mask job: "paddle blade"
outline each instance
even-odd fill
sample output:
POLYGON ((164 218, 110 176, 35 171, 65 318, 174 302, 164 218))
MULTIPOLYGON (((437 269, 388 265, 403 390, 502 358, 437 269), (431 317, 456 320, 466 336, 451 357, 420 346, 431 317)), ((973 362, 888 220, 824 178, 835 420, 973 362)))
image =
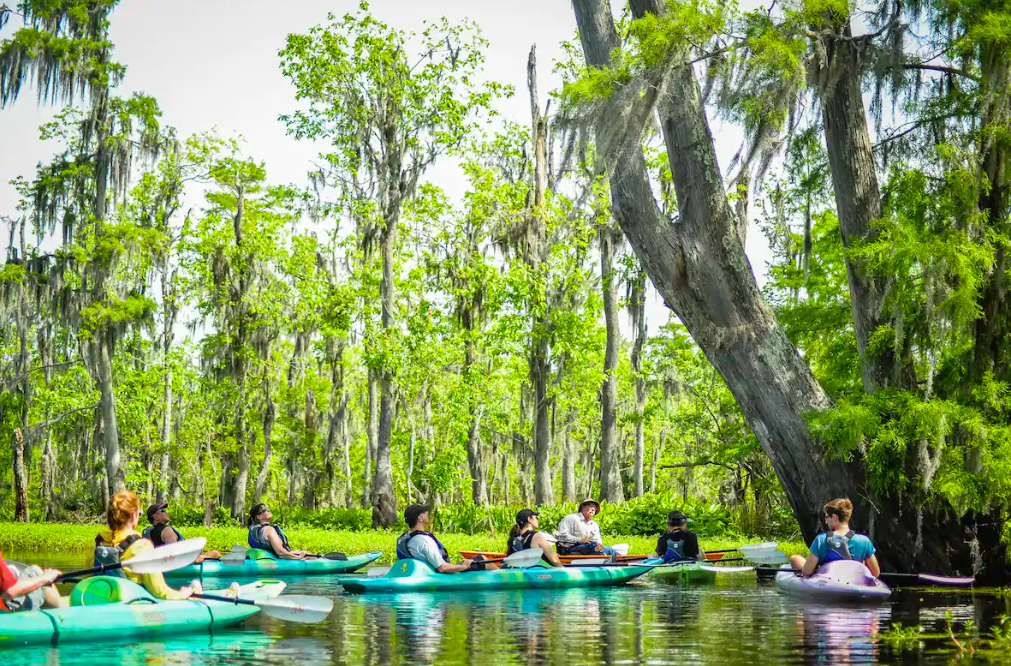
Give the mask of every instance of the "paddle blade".
POLYGON ((722 566, 706 565, 704 564, 699 567, 704 571, 718 573, 737 573, 750 572, 755 570, 755 567, 749 566, 722 566))
POLYGON ((380 577, 384 576, 390 571, 391 567, 371 567, 366 570, 367 576, 371 578, 380 577))
POLYGON ((256 601, 255 604, 261 611, 269 616, 286 621, 310 624, 324 621, 333 609, 334 603, 332 599, 317 596, 303 595, 284 595, 270 599, 256 601))
POLYGON ((231 552, 236 553, 245 553, 250 549, 243 545, 238 544, 231 547, 231 552))
POLYGON ((613 544, 611 547, 614 553, 619 556, 627 556, 629 549, 629 544, 613 544))
POLYGON ((348 558, 346 554, 342 552, 330 552, 321 556, 325 559, 339 561, 346 561, 348 558))
POLYGON ((539 547, 534 547, 526 550, 519 551, 508 556, 503 560, 503 564, 513 568, 528 568, 537 564, 541 561, 544 551, 539 547))
POLYGON ((138 574, 162 573, 173 570, 192 564, 202 552, 206 544, 206 537, 195 537, 157 548, 122 562, 123 568, 138 574))

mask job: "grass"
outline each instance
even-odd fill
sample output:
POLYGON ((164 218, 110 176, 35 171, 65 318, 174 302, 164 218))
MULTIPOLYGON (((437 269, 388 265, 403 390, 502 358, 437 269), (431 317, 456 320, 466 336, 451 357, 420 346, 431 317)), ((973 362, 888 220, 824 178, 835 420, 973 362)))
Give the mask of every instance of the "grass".
MULTIPOLYGON (((93 548, 95 537, 101 527, 96 525, 0 523, 0 549, 7 551, 30 552, 87 552, 93 548)), ((293 548, 320 553, 339 551, 351 554, 382 550, 385 554, 380 562, 391 563, 394 558, 395 541, 399 532, 382 530, 340 531, 295 526, 285 531, 293 548)), ((180 529, 186 537, 205 536, 208 549, 227 551, 235 544, 246 544, 247 532, 243 527, 189 527, 180 529)), ((445 533, 437 535, 452 555, 462 550, 501 551, 505 548, 506 535, 473 535, 457 533, 445 533)), ((651 553, 656 543, 656 537, 605 535, 606 543, 629 543, 629 553, 651 553)), ((731 549, 749 542, 741 538, 702 538, 702 547, 708 551, 731 549)), ((803 543, 780 543, 780 550, 788 554, 806 554, 807 550, 803 543)))

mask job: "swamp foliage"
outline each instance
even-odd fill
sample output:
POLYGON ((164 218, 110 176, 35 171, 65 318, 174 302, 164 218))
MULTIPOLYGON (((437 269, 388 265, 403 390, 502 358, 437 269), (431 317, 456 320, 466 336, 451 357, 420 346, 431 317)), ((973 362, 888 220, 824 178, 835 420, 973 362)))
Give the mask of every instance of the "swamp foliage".
POLYGON ((149 498, 193 498, 211 524, 217 506, 236 519, 259 499, 308 510, 365 507, 376 526, 393 526, 405 501, 477 506, 555 505, 598 494, 611 503, 660 492, 665 503, 729 506, 741 533, 769 532, 791 509, 807 539, 817 528, 819 502, 837 493, 854 497, 862 527, 887 543, 881 557, 892 566, 1005 573, 1011 449, 1007 266, 1011 173, 1011 9, 993 0, 858 3, 806 0, 745 12, 720 4, 634 0, 617 22, 603 0, 573 2, 579 34, 558 66, 566 85, 541 98, 533 48, 522 93, 483 77, 485 43, 477 25, 435 20, 407 34, 360 10, 287 38, 278 62, 296 92, 282 121, 293 141, 312 141, 321 151, 305 186, 275 183, 251 146, 211 133, 179 138, 152 97, 115 95, 125 71, 108 38, 114 0, 27 1, 0 10, 0 106, 12 105, 33 84, 40 104, 67 105, 43 130, 62 150, 17 182, 20 202, 4 202, 8 257, 0 275, 0 440, 11 444, 3 465, 3 516, 23 520, 99 512, 110 492, 129 486, 149 498), (717 166, 707 116, 744 128, 745 144, 724 173, 717 166), (774 255, 761 291, 743 249, 750 220, 763 229, 774 255), (457 167, 466 192, 452 198, 429 177, 435 164, 457 167), (502 118, 497 110, 503 96, 529 96, 530 119, 502 118), (644 314, 655 289, 674 313, 665 325, 644 314), (628 339, 619 324, 624 309, 632 323, 628 339))

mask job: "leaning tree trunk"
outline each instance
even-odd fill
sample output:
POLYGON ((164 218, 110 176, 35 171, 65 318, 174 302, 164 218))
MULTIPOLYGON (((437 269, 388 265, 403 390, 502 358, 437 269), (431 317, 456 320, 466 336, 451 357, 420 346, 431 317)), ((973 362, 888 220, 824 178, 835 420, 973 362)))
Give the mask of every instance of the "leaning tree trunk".
MULTIPOLYGON (((846 248, 873 239, 877 234, 870 224, 881 216, 880 196, 870 136, 866 121, 861 88, 861 66, 858 45, 854 42, 847 16, 836 28, 838 36, 830 39, 826 45, 826 65, 821 76, 825 82, 821 91, 825 137, 842 241, 846 248)), ((914 382, 911 366, 904 368, 901 357, 895 354, 895 345, 886 345, 872 353, 867 350, 870 338, 879 327, 888 324, 888 313, 883 311, 887 287, 886 277, 870 275, 859 261, 847 255, 845 260, 849 286, 852 316, 861 366, 864 389, 868 394, 889 386, 908 387, 914 382)))
MULTIPOLYGON (((1000 544, 999 529, 980 523, 970 514, 959 524, 946 512, 923 514, 922 541, 918 543, 918 513, 896 501, 866 502, 862 467, 829 458, 810 435, 803 415, 829 408, 830 401, 784 333, 758 289, 735 228, 736 218, 728 206, 698 85, 684 52, 677 63, 659 87, 646 90, 644 95, 614 95, 607 112, 596 124, 598 147, 607 156, 615 215, 656 288, 679 317, 731 390, 773 466, 807 540, 818 532, 821 504, 834 497, 849 497, 855 503, 858 520, 866 520, 879 547, 879 556, 885 568, 940 571, 967 570, 973 565, 968 542, 981 543, 995 551, 994 563, 1007 552, 1000 544), (640 142, 641 129, 653 102, 657 102, 681 217, 675 226, 660 216, 651 192, 640 142)), ((620 44, 606 0, 573 0, 582 45, 589 66, 606 68, 620 44)), ((631 0, 634 16, 641 17, 646 13, 663 14, 664 6, 657 0, 631 0)), ((989 574, 1006 575, 1006 564, 989 574)))
POLYGON ((601 262, 601 276, 604 316, 606 327, 606 341, 604 363, 604 378, 601 393, 600 483, 602 500, 612 503, 619 503, 625 500, 620 470, 620 456, 617 427, 617 408, 618 370, 620 334, 618 318, 617 276, 613 266, 618 239, 616 231, 604 224, 598 225, 601 262))

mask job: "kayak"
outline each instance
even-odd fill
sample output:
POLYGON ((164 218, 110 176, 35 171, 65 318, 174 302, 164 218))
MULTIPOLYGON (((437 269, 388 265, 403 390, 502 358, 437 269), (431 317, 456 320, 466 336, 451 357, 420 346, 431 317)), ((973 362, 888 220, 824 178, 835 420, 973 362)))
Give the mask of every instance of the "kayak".
MULTIPOLYGON (((610 559, 611 556, 600 554, 598 555, 560 555, 559 558, 563 565, 578 564, 583 561, 598 562, 602 558, 606 558, 610 559)), ((501 552, 475 551, 460 551, 460 556, 466 559, 473 559, 477 556, 481 556, 486 559, 496 559, 505 557, 505 553, 501 552)), ((619 555, 614 558, 616 562, 625 563, 641 561, 656 558, 656 554, 643 555, 619 555)), ((706 553, 705 556, 706 561, 717 561, 723 559, 727 553, 706 553)))
POLYGON ((437 573, 426 562, 411 559, 398 561, 384 576, 372 578, 347 578, 340 581, 346 591, 359 594, 434 591, 496 590, 509 589, 550 589, 586 587, 619 586, 648 572, 653 566, 592 566, 568 568, 553 567, 542 564, 523 569, 499 568, 482 571, 472 571, 450 574, 437 573))
POLYGON ((382 556, 382 552, 373 552, 351 556, 344 560, 335 560, 324 558, 305 560, 293 560, 275 559, 264 551, 250 550, 242 564, 231 566, 223 564, 217 560, 207 560, 171 571, 164 574, 166 578, 198 578, 216 577, 220 578, 302 576, 351 573, 363 567, 382 556), (257 557, 261 552, 264 556, 257 557))
POLYGON ((655 567, 650 573, 651 579, 666 583, 687 585, 692 584, 707 584, 715 582, 717 573, 710 568, 703 568, 704 562, 692 560, 668 564, 655 567))
MULTIPOLYGON (((156 599, 141 586, 118 576, 95 576, 78 583, 72 591, 68 608, 0 614, 0 647, 29 644, 56 644, 62 642, 87 640, 118 639, 128 636, 210 631, 237 624, 260 611, 256 606, 198 599, 171 601, 156 599)), ((285 584, 280 581, 262 580, 239 587, 240 598, 257 600, 275 597, 283 591, 285 584)), ((224 594, 224 590, 207 594, 224 594)))
POLYGON ((872 575, 870 571, 862 562, 845 560, 829 562, 819 567, 815 574, 809 577, 801 577, 792 569, 785 569, 776 574, 775 583, 779 590, 788 595, 818 600, 853 601, 867 601, 882 600, 890 597, 891 589, 872 575))

